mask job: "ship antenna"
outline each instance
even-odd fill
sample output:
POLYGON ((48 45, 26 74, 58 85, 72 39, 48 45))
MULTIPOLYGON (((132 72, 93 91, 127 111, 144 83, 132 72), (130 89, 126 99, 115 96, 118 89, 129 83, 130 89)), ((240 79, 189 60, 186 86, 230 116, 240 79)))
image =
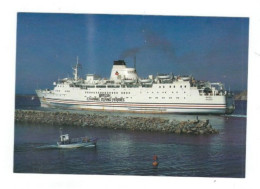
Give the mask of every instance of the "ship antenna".
POLYGON ((76 80, 80 79, 78 77, 78 69, 80 66, 78 62, 78 55, 77 57, 77 62, 75 67, 73 67, 74 73, 74 80, 78 81, 76 80))
POLYGON ((60 127, 60 137, 62 134, 62 127, 60 127))

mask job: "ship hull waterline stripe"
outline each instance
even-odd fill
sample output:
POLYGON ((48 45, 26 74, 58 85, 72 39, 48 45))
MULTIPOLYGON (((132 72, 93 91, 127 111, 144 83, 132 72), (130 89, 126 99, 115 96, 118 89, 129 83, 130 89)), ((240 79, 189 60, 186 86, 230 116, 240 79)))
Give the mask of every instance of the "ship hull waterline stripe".
MULTIPOLYGON (((214 105, 225 106, 225 104, 219 104, 211 103, 213 104, 197 103, 150 103, 134 102, 124 102, 124 104, 141 104, 139 105, 143 104, 145 105, 147 104, 149 105, 150 104, 160 105, 161 104, 169 105, 173 104, 180 105, 184 104, 185 106, 185 104, 194 105, 214 105)), ((87 101, 89 100, 83 101, 79 100, 67 99, 51 98, 39 97, 42 99, 50 100, 55 101, 69 101, 73 102, 90 103, 97 103, 97 101, 87 101)), ((103 103, 116 103, 114 102, 100 102, 103 103)), ((120 102, 115 102, 118 103, 120 102)))
POLYGON ((200 105, 198 106, 192 105, 186 104, 188 105, 171 105, 155 104, 157 105, 151 104, 142 105, 138 104, 131 104, 113 103, 107 103, 88 102, 76 101, 78 102, 73 101, 55 100, 46 100, 46 102, 51 103, 59 104, 78 105, 93 106, 97 106, 116 107, 128 107, 149 108, 161 108, 159 107, 168 108, 207 108, 211 109, 214 108, 223 109, 227 107, 224 105, 214 105, 216 106, 208 105, 203 105, 205 106, 200 105))

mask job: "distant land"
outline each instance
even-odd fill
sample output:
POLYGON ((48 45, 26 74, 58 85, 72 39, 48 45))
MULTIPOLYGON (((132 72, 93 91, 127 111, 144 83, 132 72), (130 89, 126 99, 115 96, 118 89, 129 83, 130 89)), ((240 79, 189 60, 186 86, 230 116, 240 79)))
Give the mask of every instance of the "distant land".
POLYGON ((247 100, 247 90, 245 90, 236 94, 235 93, 235 97, 234 95, 235 100, 247 100))

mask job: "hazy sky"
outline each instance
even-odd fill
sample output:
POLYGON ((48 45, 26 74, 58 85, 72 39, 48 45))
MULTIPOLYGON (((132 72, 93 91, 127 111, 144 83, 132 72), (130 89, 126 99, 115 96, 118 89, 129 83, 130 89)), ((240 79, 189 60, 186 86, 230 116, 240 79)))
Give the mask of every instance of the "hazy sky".
POLYGON ((32 94, 36 88, 53 88, 52 83, 59 78, 68 77, 72 77, 72 71, 71 67, 75 64, 77 55, 79 57, 79 61, 83 66, 81 75, 85 77, 86 73, 94 73, 103 77, 109 77, 112 66, 114 60, 120 59, 124 59, 129 67, 133 67, 134 63, 134 55, 136 55, 137 65, 137 72, 141 77, 145 77, 150 74, 165 73, 171 72, 175 75, 192 75, 198 80, 220 81, 224 83, 226 87, 232 90, 243 90, 247 88, 248 52, 248 38, 249 18, 241 18, 201 17, 155 16, 105 15, 71 14, 57 14, 19 13, 17 27, 17 47, 16 70, 16 94, 32 94))

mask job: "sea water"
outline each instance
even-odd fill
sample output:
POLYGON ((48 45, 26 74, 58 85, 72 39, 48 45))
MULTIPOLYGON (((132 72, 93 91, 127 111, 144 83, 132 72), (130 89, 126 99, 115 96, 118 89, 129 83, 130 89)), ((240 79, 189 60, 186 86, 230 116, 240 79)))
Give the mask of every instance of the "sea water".
MULTIPOLYGON (((197 136, 135 131, 119 130, 83 127, 64 127, 63 131, 70 134, 71 137, 78 137, 85 136, 98 138, 97 147, 91 148, 58 149, 56 144, 59 136, 59 127, 48 125, 15 123, 14 164, 14 172, 19 173, 44 173, 77 174, 112 175, 143 175, 178 176, 215 177, 245 177, 246 143, 246 101, 236 101, 236 111, 231 115, 198 115, 200 119, 208 119, 213 127, 219 130, 219 134, 197 136), (153 155, 157 155, 159 164, 158 167, 153 167, 153 155)), ((140 116, 151 117, 158 116, 178 120, 192 120, 196 119, 196 115, 175 115, 169 114, 165 115, 117 113, 105 112, 97 112, 68 110, 74 112, 86 114, 101 114, 127 116, 140 116)), ((20 96, 16 98, 16 109, 35 109, 46 111, 69 111, 67 110, 49 109, 40 108, 37 98, 33 99, 30 97, 20 96)))

